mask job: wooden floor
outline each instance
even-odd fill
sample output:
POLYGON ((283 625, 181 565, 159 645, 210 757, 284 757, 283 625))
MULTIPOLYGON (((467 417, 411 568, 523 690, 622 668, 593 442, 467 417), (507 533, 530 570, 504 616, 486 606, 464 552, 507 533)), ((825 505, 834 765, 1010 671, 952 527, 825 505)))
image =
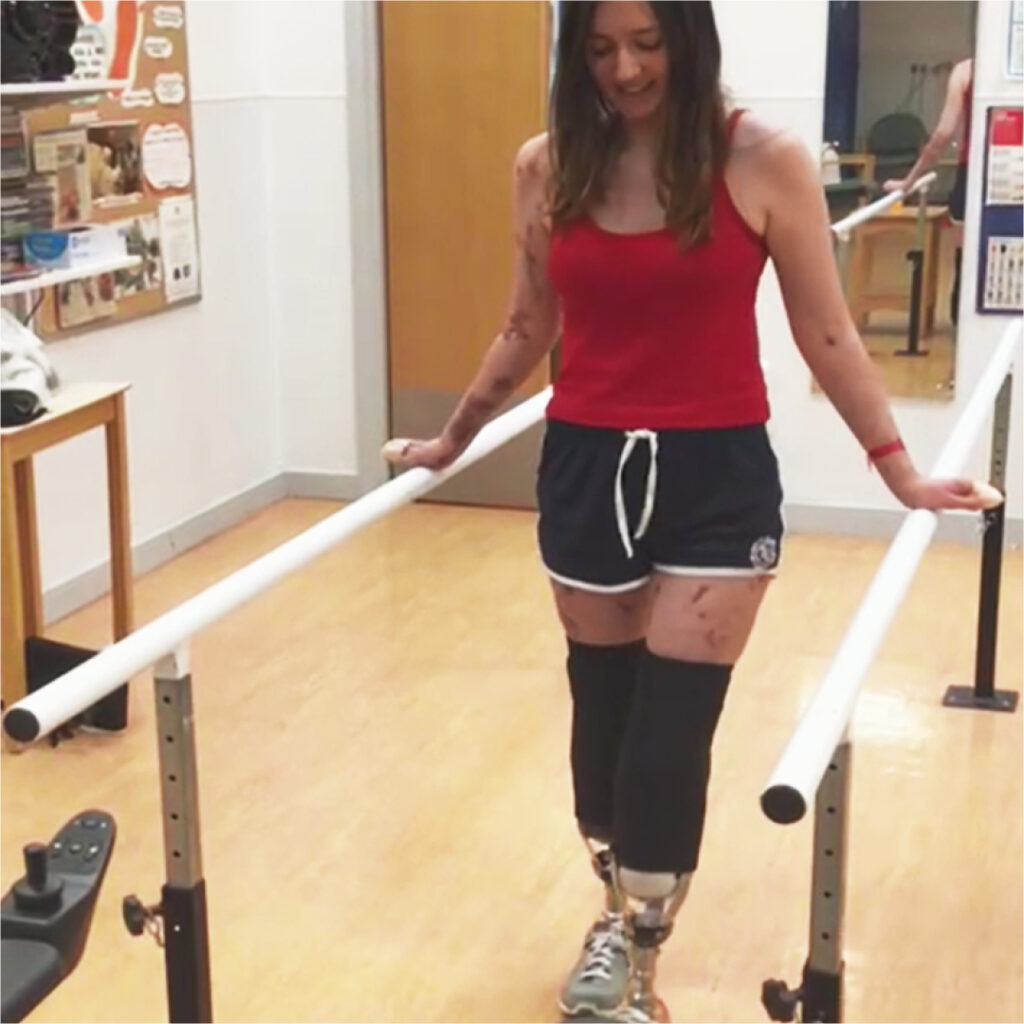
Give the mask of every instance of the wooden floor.
MULTIPOLYGON (((224 1021, 545 1021, 599 896, 572 823, 566 751, 569 709, 562 668, 563 646, 534 548, 534 516, 528 513, 423 505, 407 508, 360 534, 200 635, 193 648, 205 873, 209 892, 215 1018, 224 1021)), ((942 709, 944 687, 971 681, 978 559, 971 548, 935 546, 929 551, 867 682, 856 716, 846 931, 847 1021, 1022 1021, 1022 716, 942 709)), ((762 817, 757 799, 803 704, 825 669, 885 550, 883 543, 793 536, 733 685, 719 733, 702 867, 661 962, 661 990, 676 1021, 762 1021, 760 983, 773 975, 796 983, 806 951, 811 822, 780 828, 762 817)), ((156 903, 164 877, 151 689, 144 680, 132 688, 130 732, 119 738, 79 736, 72 743, 2 754, 3 888, 20 874, 20 847, 89 805, 108 809, 119 822, 118 842, 81 967, 31 1018, 52 1021, 166 1021, 163 955, 148 937, 132 939, 120 924, 120 899, 129 892, 156 903)), ((335 510, 330 503, 290 500, 138 580, 138 621, 151 619, 335 510)), ((998 685, 1020 690, 1022 675, 1021 553, 1005 556, 998 685)), ((75 643, 107 642, 106 607, 100 602, 54 627, 50 634, 75 643)))

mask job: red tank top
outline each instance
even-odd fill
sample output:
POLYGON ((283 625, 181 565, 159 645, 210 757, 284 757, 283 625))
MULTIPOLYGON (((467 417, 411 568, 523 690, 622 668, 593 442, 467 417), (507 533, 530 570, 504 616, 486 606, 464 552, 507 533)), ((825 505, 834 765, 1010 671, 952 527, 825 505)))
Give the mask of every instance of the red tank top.
MULTIPOLYGON (((677 429, 736 426, 766 422, 770 412, 760 360, 754 307, 758 283, 768 255, 764 243, 743 220, 731 200, 723 176, 713 186, 711 239, 684 252, 669 228, 636 234, 609 233, 586 216, 556 231, 550 241, 548 271, 562 307, 561 364, 547 411, 548 417, 589 426, 625 429, 677 429)), ((730 117, 730 137, 740 111, 730 117)))

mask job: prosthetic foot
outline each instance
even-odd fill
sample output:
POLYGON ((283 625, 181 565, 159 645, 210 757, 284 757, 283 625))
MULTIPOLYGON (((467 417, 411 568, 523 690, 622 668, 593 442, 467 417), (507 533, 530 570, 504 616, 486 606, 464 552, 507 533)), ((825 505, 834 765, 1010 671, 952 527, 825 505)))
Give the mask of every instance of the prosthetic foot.
POLYGON ((661 946, 671 933, 675 918, 686 896, 692 875, 688 874, 641 872, 619 867, 618 872, 618 886, 623 896, 626 930, 630 945, 630 969, 627 990, 616 1020, 637 1022, 669 1020, 667 1007, 654 991, 656 964, 661 946))
POLYGON ((605 907, 601 916, 589 929, 579 958, 571 971, 559 997, 559 1005, 566 1018, 576 1021, 589 1020, 613 1020, 626 995, 629 967, 622 901, 616 887, 613 855, 609 843, 584 834, 594 871, 603 884, 605 892, 605 907))

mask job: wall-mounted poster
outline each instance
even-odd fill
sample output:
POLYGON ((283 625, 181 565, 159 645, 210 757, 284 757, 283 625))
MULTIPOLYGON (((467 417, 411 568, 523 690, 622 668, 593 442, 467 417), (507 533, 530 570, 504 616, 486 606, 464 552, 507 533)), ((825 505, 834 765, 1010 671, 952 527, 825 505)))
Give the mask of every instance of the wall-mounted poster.
POLYGON ((1006 64, 1006 74, 1008 78, 1015 79, 1024 78, 1024 0, 1011 0, 1008 30, 1006 64))
POLYGON ((138 265, 47 290, 33 321, 36 332, 48 340, 158 312, 183 302, 197 301, 201 294, 195 194, 194 143, 183 0, 78 3, 83 22, 71 54, 76 58, 75 78, 125 79, 128 85, 116 91, 40 105, 22 105, 22 122, 29 158, 25 184, 53 196, 51 226, 55 230, 107 224, 107 238, 139 260, 138 265))
POLYGON ((985 178, 979 238, 979 274, 977 290, 977 310, 982 313, 1006 314, 1024 312, 1024 168, 1024 107, 988 107, 986 123, 985 178))

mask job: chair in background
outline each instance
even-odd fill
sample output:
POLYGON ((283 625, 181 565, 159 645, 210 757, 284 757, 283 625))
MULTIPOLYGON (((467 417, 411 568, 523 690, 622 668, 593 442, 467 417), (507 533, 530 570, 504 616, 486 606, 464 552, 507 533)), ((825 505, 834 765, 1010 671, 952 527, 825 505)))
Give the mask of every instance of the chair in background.
POLYGON ((928 138, 928 132, 921 120, 914 114, 907 112, 896 112, 882 116, 870 127, 865 140, 865 152, 874 156, 874 183, 879 186, 887 179, 904 177, 912 168, 928 138))

